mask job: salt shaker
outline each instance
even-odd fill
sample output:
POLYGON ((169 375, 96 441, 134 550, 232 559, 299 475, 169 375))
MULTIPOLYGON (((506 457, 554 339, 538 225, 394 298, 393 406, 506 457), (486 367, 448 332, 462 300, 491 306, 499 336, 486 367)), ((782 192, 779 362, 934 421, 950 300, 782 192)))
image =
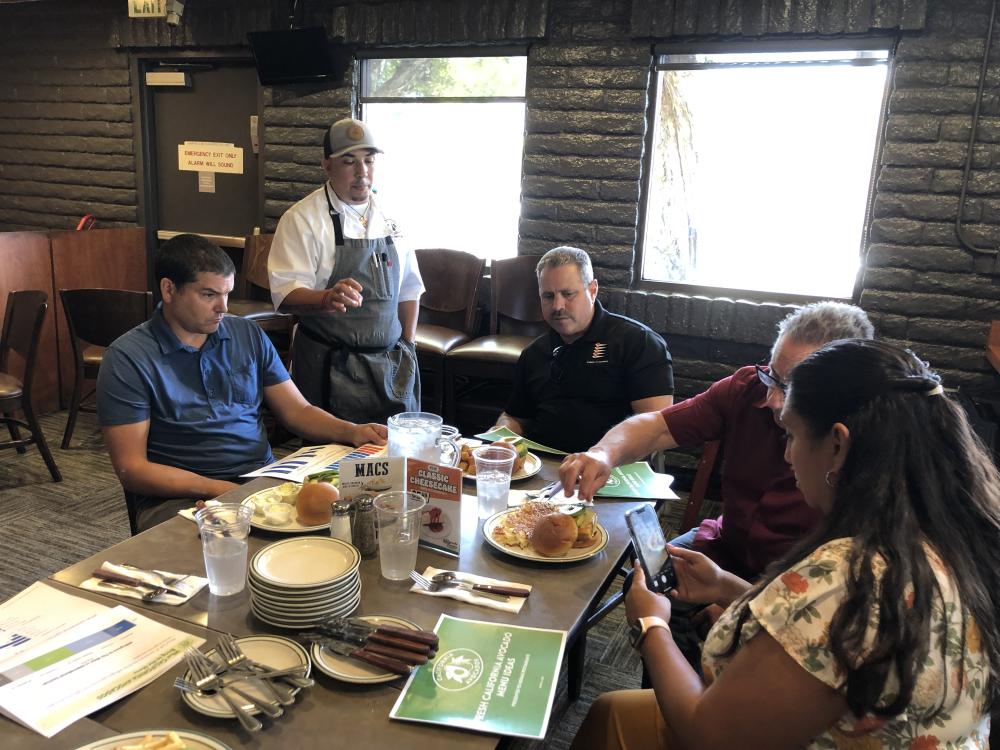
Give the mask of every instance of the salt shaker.
POLYGON ((331 531, 331 536, 348 543, 352 543, 351 512, 352 508, 350 503, 338 503, 334 504, 332 508, 331 531))
POLYGON ((378 553, 378 542, 376 532, 376 513, 373 502, 374 498, 371 494, 362 494, 356 497, 354 505, 354 515, 352 521, 351 529, 354 546, 358 549, 363 558, 372 558, 378 553))

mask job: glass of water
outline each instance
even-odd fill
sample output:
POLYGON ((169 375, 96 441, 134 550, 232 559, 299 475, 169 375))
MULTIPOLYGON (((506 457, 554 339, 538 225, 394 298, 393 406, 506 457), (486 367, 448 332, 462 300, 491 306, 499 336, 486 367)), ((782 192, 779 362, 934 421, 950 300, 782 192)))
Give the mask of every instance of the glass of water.
POLYGON ((435 414, 424 412, 403 412, 392 416, 387 420, 388 434, 388 455, 392 457, 406 456, 434 463, 439 461, 441 453, 438 443, 441 434, 442 418, 435 414))
POLYGON ((517 455, 515 449, 494 445, 476 447, 472 452, 476 467, 476 483, 479 514, 479 519, 486 519, 499 512, 506 510, 513 464, 517 455))
POLYGON ((195 516, 202 541, 205 566, 211 594, 218 596, 227 596, 241 592, 245 588, 247 567, 248 539, 253 506, 233 503, 206 507, 196 512, 195 516))
POLYGON ((423 509, 427 502, 427 496, 420 492, 404 491, 394 491, 379 494, 373 501, 378 517, 378 549, 382 576, 390 580, 397 581, 407 580, 411 571, 415 569, 419 537, 421 527, 420 523, 423 509))

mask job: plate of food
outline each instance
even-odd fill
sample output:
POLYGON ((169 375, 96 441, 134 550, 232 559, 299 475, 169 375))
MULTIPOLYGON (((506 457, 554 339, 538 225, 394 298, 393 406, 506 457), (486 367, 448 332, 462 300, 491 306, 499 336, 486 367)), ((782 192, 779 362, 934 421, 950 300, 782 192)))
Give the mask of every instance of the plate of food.
POLYGON ((97 741, 80 747, 75 750, 231 750, 230 746, 199 732, 184 730, 150 729, 125 733, 97 741))
POLYGON ((251 526, 263 530, 282 533, 304 533, 319 530, 329 526, 331 518, 330 506, 339 499, 339 492, 333 485, 326 482, 310 482, 304 485, 293 482, 286 482, 280 485, 253 493, 242 501, 242 505, 250 505, 255 509, 251 521, 251 526), (303 487, 307 488, 303 496, 303 487))
POLYGON ((596 513, 589 506, 558 504, 536 500, 498 513, 484 521, 483 534, 487 543, 501 551, 518 558, 548 563, 574 562, 587 559, 600 553, 608 543, 608 533, 597 521, 596 513))
MULTIPOLYGON (((542 461, 538 456, 528 451, 527 446, 521 444, 515 439, 496 440, 492 445, 500 445, 513 448, 517 453, 512 471, 511 481, 526 479, 538 473, 542 467, 542 461)), ((462 469, 464 480, 476 480, 476 468, 472 450, 479 446, 478 442, 473 444, 462 442, 460 446, 460 453, 458 466, 462 469)))

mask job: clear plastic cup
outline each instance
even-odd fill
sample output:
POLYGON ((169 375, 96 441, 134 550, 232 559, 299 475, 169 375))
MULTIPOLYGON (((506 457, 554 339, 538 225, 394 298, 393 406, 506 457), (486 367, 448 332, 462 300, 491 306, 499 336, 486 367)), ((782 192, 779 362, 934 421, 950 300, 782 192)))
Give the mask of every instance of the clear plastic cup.
POLYGON ((195 516, 202 541, 205 566, 211 595, 226 596, 241 592, 245 587, 247 575, 248 538, 253 506, 233 503, 206 507, 196 512, 195 516))
POLYGON ((495 445, 489 445, 475 448, 472 453, 476 466, 476 483, 479 517, 482 520, 490 517, 501 511, 506 509, 510 485, 512 469, 517 454, 514 449, 495 445))
POLYGON ((411 571, 415 569, 422 511, 427 502, 427 497, 423 493, 408 491, 394 491, 380 494, 373 500, 378 519, 378 549, 382 576, 390 580, 397 581, 407 580, 411 571))

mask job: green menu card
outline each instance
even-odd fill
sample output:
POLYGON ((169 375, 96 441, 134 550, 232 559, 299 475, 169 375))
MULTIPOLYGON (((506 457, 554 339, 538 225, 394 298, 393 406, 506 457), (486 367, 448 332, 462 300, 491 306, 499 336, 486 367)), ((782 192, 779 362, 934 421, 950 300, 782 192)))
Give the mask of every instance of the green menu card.
POLYGON ((554 698, 557 679, 566 641, 566 631, 542 629, 462 619, 442 614, 435 628, 440 640, 437 657, 414 670, 390 714, 391 718, 441 724, 492 733, 541 739, 545 736, 554 698))
POLYGON ((613 469, 605 485, 594 494, 602 498, 630 498, 656 500, 661 499, 676 499, 677 495, 669 488, 674 478, 668 475, 655 473, 647 462, 643 461, 617 467, 613 469))
POLYGON ((549 454, 565 456, 567 452, 546 446, 519 435, 508 428, 504 427, 500 427, 490 431, 475 435, 475 437, 485 441, 494 441, 507 438, 520 438, 519 442, 527 446, 529 450, 535 450, 549 454))

